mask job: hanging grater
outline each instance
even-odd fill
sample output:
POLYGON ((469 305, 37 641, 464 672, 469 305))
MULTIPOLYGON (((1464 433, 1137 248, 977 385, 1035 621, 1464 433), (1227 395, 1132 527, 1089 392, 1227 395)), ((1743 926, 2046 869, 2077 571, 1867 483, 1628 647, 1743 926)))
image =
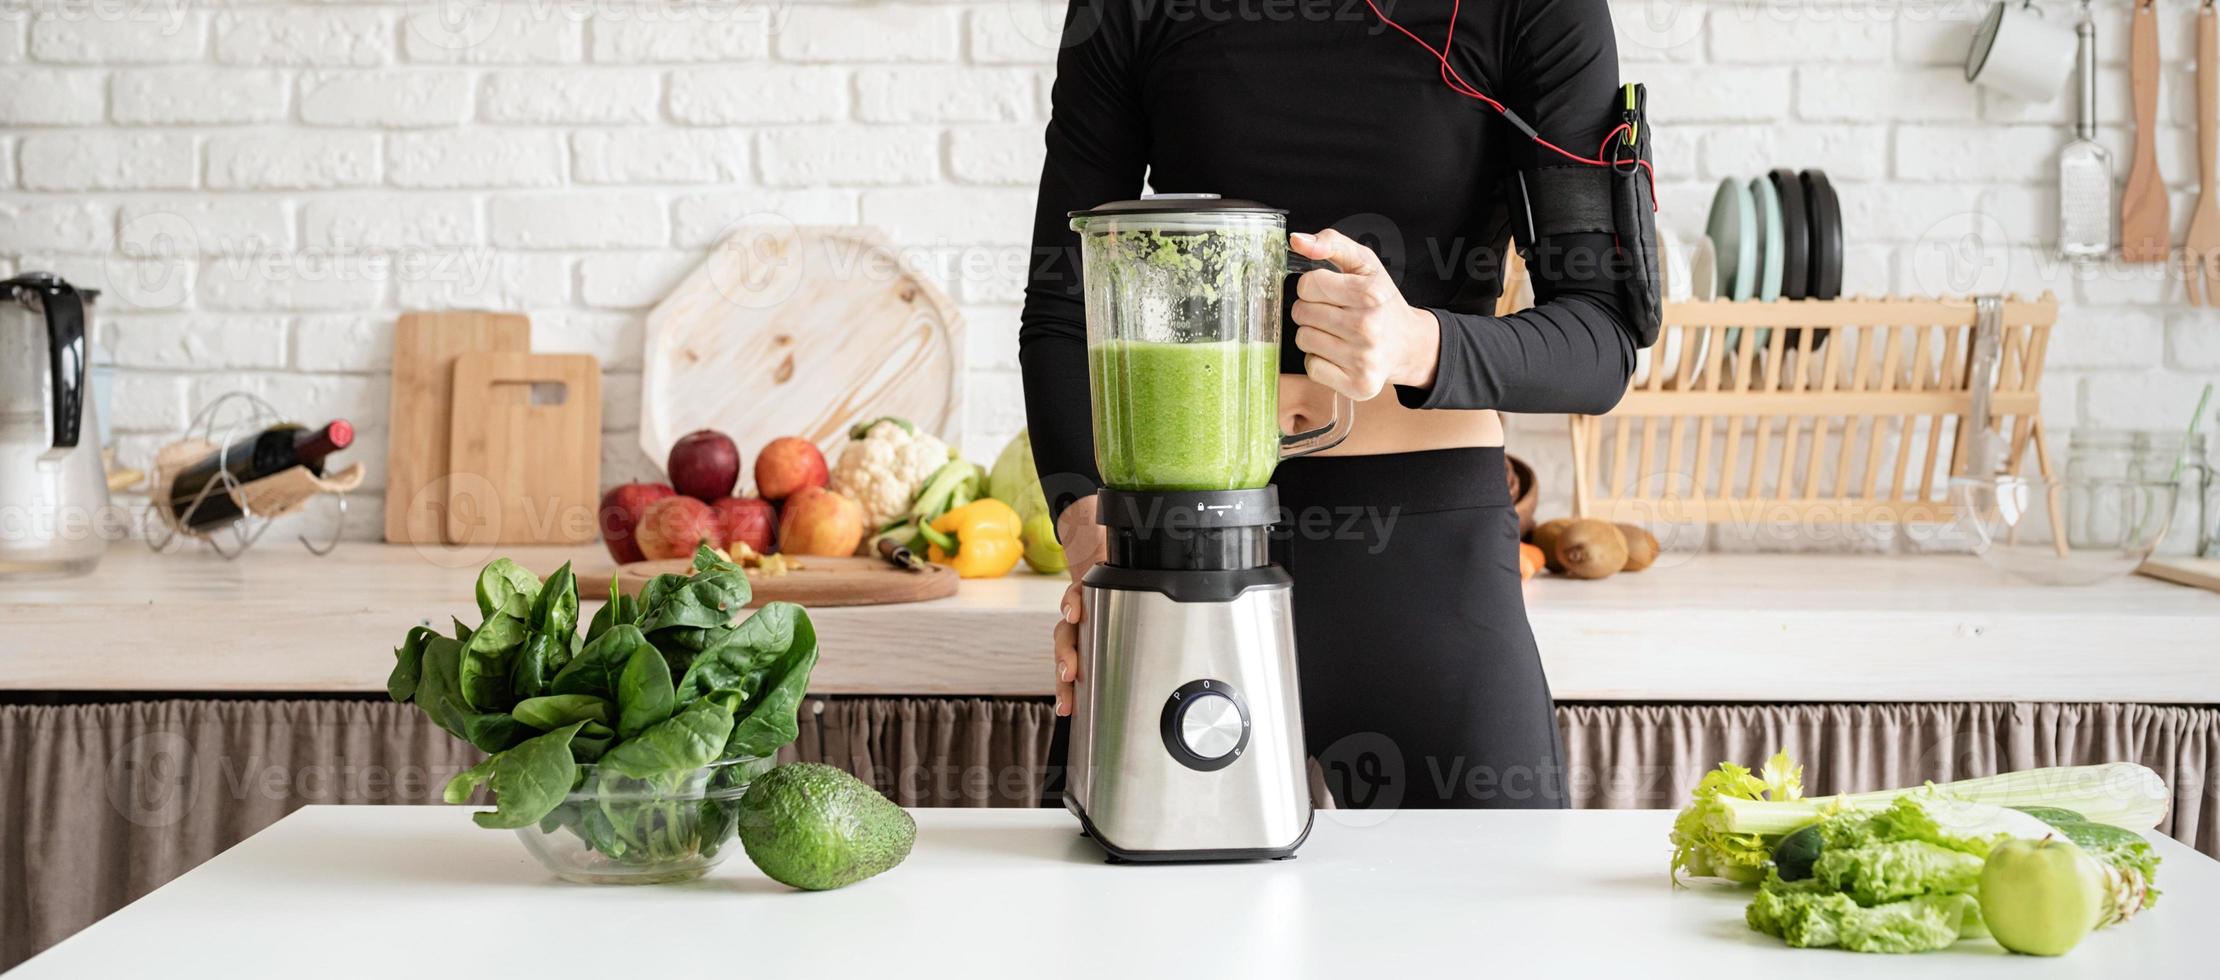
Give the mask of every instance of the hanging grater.
POLYGON ((2115 221, 2111 153, 2096 141, 2096 101, 2095 28, 2085 0, 2076 30, 2079 66, 2080 104, 2074 139, 2062 149, 2059 160, 2059 251, 2068 259, 2098 259, 2112 252, 2115 221))

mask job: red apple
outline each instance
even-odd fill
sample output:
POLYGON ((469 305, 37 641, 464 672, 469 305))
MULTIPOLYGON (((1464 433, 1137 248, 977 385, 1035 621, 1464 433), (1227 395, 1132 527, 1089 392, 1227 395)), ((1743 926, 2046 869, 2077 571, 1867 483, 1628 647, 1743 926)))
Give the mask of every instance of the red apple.
POLYGON ((710 505, 688 496, 673 496, 657 501, 648 507, 634 533, 641 553, 648 559, 687 558, 694 554, 698 546, 705 543, 717 548, 723 545, 718 520, 710 505))
POLYGON ((761 450, 754 471, 758 494, 769 501, 782 500, 806 488, 827 486, 829 477, 827 464, 819 448, 813 443, 801 438, 789 436, 774 439, 761 450))
POLYGON ((673 496, 676 492, 667 484, 629 483, 609 489, 602 499, 598 515, 600 531, 612 558, 620 564, 641 561, 644 557, 634 536, 634 531, 646 510, 655 502, 673 496))
POLYGON ((687 434, 674 443, 668 455, 666 471, 676 492, 709 504, 730 496, 736 485, 740 471, 740 455, 731 439, 719 432, 704 429, 687 434))
POLYGON ((842 556, 854 553, 862 541, 864 533, 864 514, 859 504, 838 493, 818 486, 799 491, 782 503, 779 542, 784 553, 801 555, 842 556))
POLYGON ((768 554, 774 551, 774 532, 777 519, 772 506, 768 501, 754 497, 729 497, 710 505, 719 525, 721 538, 727 547, 743 543, 759 554, 768 554))

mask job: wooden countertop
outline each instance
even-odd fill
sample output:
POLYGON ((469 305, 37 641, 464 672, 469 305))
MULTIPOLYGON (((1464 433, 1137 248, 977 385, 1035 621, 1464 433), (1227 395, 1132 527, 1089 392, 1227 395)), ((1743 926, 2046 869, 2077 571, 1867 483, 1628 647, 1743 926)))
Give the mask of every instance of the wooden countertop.
POLYGON ((1751 890, 1704 882, 1679 890, 1667 883, 1667 811, 1322 811, 1295 860, 1154 866, 1109 866, 1070 816, 1057 810, 917 810, 917 845, 902 866, 846 889, 802 894, 766 879, 734 845, 708 877, 684 884, 630 887, 566 885, 541 868, 512 833, 477 829, 461 807, 307 807, 20 966, 10 978, 404 976, 444 963, 513 977, 640 976, 645 936, 656 936, 651 965, 661 975, 982 977, 1029 974, 1095 978, 1456 976, 1489 961, 1573 977, 2015 978, 2209 976, 2212 921, 2220 915, 2220 864, 2169 838, 2156 838, 2164 900, 2129 923, 2095 932, 2065 958, 2011 956, 1989 939, 1965 940, 1945 951, 1898 957, 1791 948, 1744 925, 1751 890), (725 941, 674 933, 679 923, 717 930, 725 941))
MULTIPOLYGON (((2220 704, 2220 595, 2137 577, 2081 588, 2044 588, 2003 582, 1973 558, 1699 554, 1595 583, 1544 577, 1528 584, 1528 607, 1556 697, 1568 701, 2120 701, 2220 704)), ((392 647, 414 623, 476 618, 471 582, 488 553, 349 543, 322 560, 292 547, 267 547, 231 563, 201 551, 159 556, 125 542, 90 577, 0 585, 0 691, 382 692, 392 647)), ((1046 646, 1062 578, 1023 575, 966 583, 957 597, 920 604, 814 610, 824 651, 811 690, 821 694, 1046 695, 1051 689, 1046 646)), ((573 559, 584 575, 609 568, 600 549, 508 548, 500 550, 542 573, 573 559)))

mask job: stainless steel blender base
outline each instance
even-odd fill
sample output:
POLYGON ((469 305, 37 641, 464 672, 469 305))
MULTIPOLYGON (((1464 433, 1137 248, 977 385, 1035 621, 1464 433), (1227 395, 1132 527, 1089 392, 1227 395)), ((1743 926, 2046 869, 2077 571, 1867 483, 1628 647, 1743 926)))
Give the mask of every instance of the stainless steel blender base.
POLYGON ((1312 817, 1302 737, 1287 578, 1278 569, 1257 569, 1262 583, 1223 601, 1176 601, 1158 590, 1088 584, 1084 591, 1090 629, 1081 635, 1083 670, 1072 719, 1066 802, 1087 831, 1113 858, 1135 861, 1178 861, 1289 857, 1307 836, 1312 817))

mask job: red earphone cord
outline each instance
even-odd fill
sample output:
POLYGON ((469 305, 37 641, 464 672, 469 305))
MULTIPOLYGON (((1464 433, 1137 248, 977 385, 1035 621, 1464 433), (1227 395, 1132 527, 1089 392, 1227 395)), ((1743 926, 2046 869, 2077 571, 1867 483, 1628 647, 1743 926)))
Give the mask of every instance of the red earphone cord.
MULTIPOLYGON (((1374 0, 1364 0, 1367 6, 1381 22, 1392 28, 1435 57, 1440 67, 1440 76, 1445 86, 1458 94, 1480 101, 1496 111, 1524 132, 1538 145, 1581 164, 1607 167, 1615 165, 1612 160, 1605 158, 1605 150, 1613 140, 1629 128, 1623 123, 1613 129, 1600 144, 1596 158, 1583 157, 1563 148, 1536 133, 1531 127, 1497 100, 1482 92, 1465 80, 1447 60, 1446 51, 1450 50, 1461 0, 1453 0, 1449 25, 1441 48, 1436 48, 1391 18, 1378 7, 1374 0)), ((1644 169, 1653 189, 1653 208, 1654 204, 1654 169, 1648 160, 1633 161, 1644 169)))

